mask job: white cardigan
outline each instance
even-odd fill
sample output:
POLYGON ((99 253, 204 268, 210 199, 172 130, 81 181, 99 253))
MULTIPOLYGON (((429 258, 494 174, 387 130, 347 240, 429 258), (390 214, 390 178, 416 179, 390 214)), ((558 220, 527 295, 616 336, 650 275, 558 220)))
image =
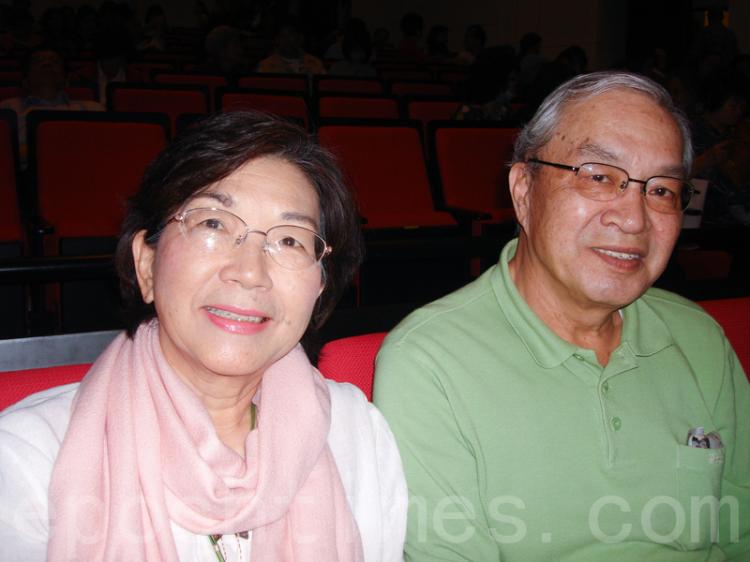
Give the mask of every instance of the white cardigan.
MULTIPOLYGON (((405 535, 408 496, 400 458, 392 433, 382 415, 355 386, 327 381, 331 397, 331 425, 328 441, 362 538, 366 562, 388 562, 401 560, 405 535)), ((78 387, 77 383, 46 390, 28 397, 0 413, 0 560, 7 562, 45 560, 49 531, 47 491, 54 463, 69 422, 71 403, 78 387)), ((216 557, 207 536, 194 534, 172 523, 172 530, 180 560, 184 562, 216 562, 216 557)), ((229 535, 222 538, 221 546, 229 562, 239 560, 250 561, 251 536, 247 540, 229 535)))

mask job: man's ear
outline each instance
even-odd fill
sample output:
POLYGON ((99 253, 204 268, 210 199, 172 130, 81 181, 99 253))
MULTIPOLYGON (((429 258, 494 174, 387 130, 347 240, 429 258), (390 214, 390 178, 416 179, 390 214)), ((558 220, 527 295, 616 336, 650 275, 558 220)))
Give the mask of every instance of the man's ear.
POLYGON ((143 300, 147 303, 153 302, 154 298, 154 275, 153 271, 156 248, 146 243, 145 238, 145 230, 141 230, 135 236, 132 243, 132 250, 135 270, 137 277, 143 300))
POLYGON ((510 192, 517 220, 523 229, 526 230, 529 216, 530 178, 530 172, 526 163, 518 162, 511 167, 509 174, 509 184, 510 192))

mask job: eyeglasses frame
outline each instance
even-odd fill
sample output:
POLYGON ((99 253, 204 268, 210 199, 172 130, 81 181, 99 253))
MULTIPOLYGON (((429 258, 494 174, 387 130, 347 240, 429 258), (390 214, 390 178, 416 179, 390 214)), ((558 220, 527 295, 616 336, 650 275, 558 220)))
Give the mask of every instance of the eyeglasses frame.
MULTIPOLYGON (((643 180, 632 178, 626 170, 618 166, 599 162, 586 162, 578 166, 572 166, 543 160, 536 158, 529 158, 524 163, 533 163, 545 165, 564 170, 573 172, 577 175, 582 168, 587 165, 598 165, 607 166, 619 170, 625 174, 627 180, 624 184, 620 186, 620 194, 623 194, 625 190, 630 183, 642 184, 640 191, 643 196, 647 198, 646 187, 648 182, 655 178, 667 178, 677 180, 681 182, 687 186, 689 190, 689 196, 684 207, 673 213, 658 210, 651 207, 654 211, 666 214, 679 214, 684 212, 688 207, 693 196, 696 192, 695 187, 688 181, 677 177, 662 175, 655 175, 643 180)), ((610 201, 618 198, 616 197, 606 201, 610 201)))
MULTIPOLYGON (((245 226, 245 230, 242 235, 234 240, 235 247, 242 245, 250 234, 262 234, 264 237, 263 252, 269 255, 269 245, 267 237, 269 231, 276 228, 285 227, 289 227, 300 228, 312 233, 323 242, 324 248, 323 252, 319 258, 306 267, 310 267, 321 262, 324 258, 332 253, 333 249, 320 234, 313 230, 304 226, 287 224, 274 225, 266 231, 251 228, 242 218, 228 210, 215 207, 196 207, 180 211, 170 218, 165 224, 165 226, 172 222, 176 222, 181 225, 181 230, 184 234, 184 224, 185 216, 190 212, 199 210, 218 211, 230 214, 236 218, 245 226)), ((299 270, 283 266, 271 258, 276 263, 281 267, 290 271, 301 271, 305 268, 299 270)))

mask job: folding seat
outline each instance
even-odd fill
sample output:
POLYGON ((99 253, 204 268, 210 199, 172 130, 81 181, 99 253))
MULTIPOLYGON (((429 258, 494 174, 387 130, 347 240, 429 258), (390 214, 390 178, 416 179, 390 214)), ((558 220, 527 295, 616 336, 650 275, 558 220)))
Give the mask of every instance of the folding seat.
POLYGON ((362 266, 359 281, 359 301, 362 305, 422 301, 436 297, 465 283, 469 276, 468 257, 465 252, 468 237, 458 229, 456 222, 449 213, 435 210, 424 158, 418 122, 375 120, 342 122, 321 122, 318 129, 319 142, 338 156, 344 171, 350 180, 361 214, 366 222, 363 226, 367 248, 367 261, 362 266))
POLYGON ((22 72, 20 70, 10 69, 0 69, 0 82, 17 83, 19 85, 23 78, 22 72))
POLYGON ((451 121, 432 121, 428 127, 428 157, 432 165, 439 191, 441 205, 456 212, 467 212, 476 216, 483 215, 492 222, 513 221, 514 215, 508 184, 508 163, 512 156, 513 144, 519 129, 500 127, 494 124, 470 122, 466 123, 451 121))
POLYGON ((321 122, 318 132, 320 142, 340 157, 342 165, 352 181, 362 214, 367 221, 364 228, 396 228, 434 226, 455 226, 455 222, 449 213, 434 210, 431 190, 423 155, 423 150, 418 125, 410 122, 388 121, 379 122, 350 120, 338 122, 321 122))
MULTIPOLYGON (((0 110, 0 265, 4 259, 19 258, 23 254, 24 236, 17 194, 18 162, 18 153, 15 112, 9 110, 0 110)), ((25 336, 25 292, 22 286, 0 283, 0 339, 25 336)))
POLYGON ((0 101, 7 99, 15 98, 20 97, 24 95, 24 88, 18 84, 3 83, 5 84, 0 84, 0 101))
POLYGON ((374 379, 375 358, 387 332, 378 332, 337 339, 326 343, 321 351, 318 367, 325 377, 339 382, 347 382, 359 387, 369 400, 372 400, 372 390, 374 379))
MULTIPOLYGON (((84 255, 109 254, 114 251, 128 197, 137 191, 144 169, 166 145, 168 122, 164 114, 152 114, 34 111, 27 116, 29 155, 29 168, 36 190, 39 214, 43 222, 55 229, 44 245, 45 255, 84 255)), ((64 331, 83 331, 116 326, 117 293, 112 284, 84 281, 63 283, 61 292, 62 312, 62 327, 64 331)))
POLYGON ((385 91, 385 87, 382 81, 376 78, 351 78, 339 76, 324 76, 315 76, 313 90, 316 94, 333 93, 339 94, 344 93, 354 93, 376 95, 382 95, 385 91))
POLYGON ((420 81, 429 81, 433 79, 431 71, 420 67, 416 65, 380 65, 376 64, 376 68, 380 77, 385 80, 390 82, 407 80, 420 81))
POLYGON ((390 88, 391 93, 397 96, 404 96, 409 94, 430 95, 443 95, 448 96, 453 95, 453 89, 452 85, 444 82, 424 81, 407 81, 402 80, 398 81, 391 81, 390 88))
POLYGON ((109 111, 122 112, 153 112, 164 113, 169 116, 173 132, 176 131, 176 124, 177 116, 184 113, 206 114, 209 110, 209 94, 207 86, 191 85, 110 83, 107 87, 107 105, 109 111))
POLYGON ((224 76, 212 74, 189 72, 183 72, 181 73, 157 71, 153 73, 153 83, 158 84, 200 85, 207 87, 209 92, 209 107, 214 107, 215 93, 217 88, 228 86, 227 80, 224 76))
POLYGON ((280 90, 241 89, 235 90, 222 88, 217 91, 217 107, 218 111, 257 110, 268 112, 297 121, 309 128, 310 122, 308 109, 305 96, 299 93, 280 90))
POLYGON ((293 74, 259 73, 253 73, 239 78, 237 84, 239 88, 247 88, 273 90, 280 90, 301 93, 305 95, 309 94, 309 85, 307 76, 303 75, 293 74))
POLYGON ((373 97, 367 95, 347 94, 345 95, 322 95, 318 97, 317 112, 320 119, 334 118, 371 119, 396 119, 400 118, 398 100, 394 97, 387 97, 383 96, 373 97))
POLYGON ((750 336, 750 297, 731 298, 702 301, 698 302, 721 326, 734 349, 746 374, 750 380, 750 336))

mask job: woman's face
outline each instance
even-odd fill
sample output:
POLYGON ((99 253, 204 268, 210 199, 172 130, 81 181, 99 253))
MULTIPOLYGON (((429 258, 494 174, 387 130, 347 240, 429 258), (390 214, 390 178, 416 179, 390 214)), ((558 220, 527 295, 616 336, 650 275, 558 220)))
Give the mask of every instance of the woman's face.
MULTIPOLYGON (((261 375, 266 368, 282 357, 297 344, 306 329, 316 301, 323 288, 320 262, 298 271, 285 269, 275 263, 262 249, 264 238, 261 234, 250 233, 243 243, 224 253, 214 254, 205 251, 183 235, 180 224, 173 220, 164 230, 154 249, 143 242, 143 231, 134 239, 133 250, 140 287, 145 301, 154 302, 160 325, 161 347, 169 363, 183 376, 209 381, 217 375, 244 376, 261 375)), ((296 166, 276 157, 261 157, 245 164, 226 178, 210 186, 187 202, 180 211, 203 207, 213 207, 229 211, 242 218, 251 230, 265 231, 279 224, 296 225, 319 231, 320 215, 317 193, 304 175, 296 166)))

